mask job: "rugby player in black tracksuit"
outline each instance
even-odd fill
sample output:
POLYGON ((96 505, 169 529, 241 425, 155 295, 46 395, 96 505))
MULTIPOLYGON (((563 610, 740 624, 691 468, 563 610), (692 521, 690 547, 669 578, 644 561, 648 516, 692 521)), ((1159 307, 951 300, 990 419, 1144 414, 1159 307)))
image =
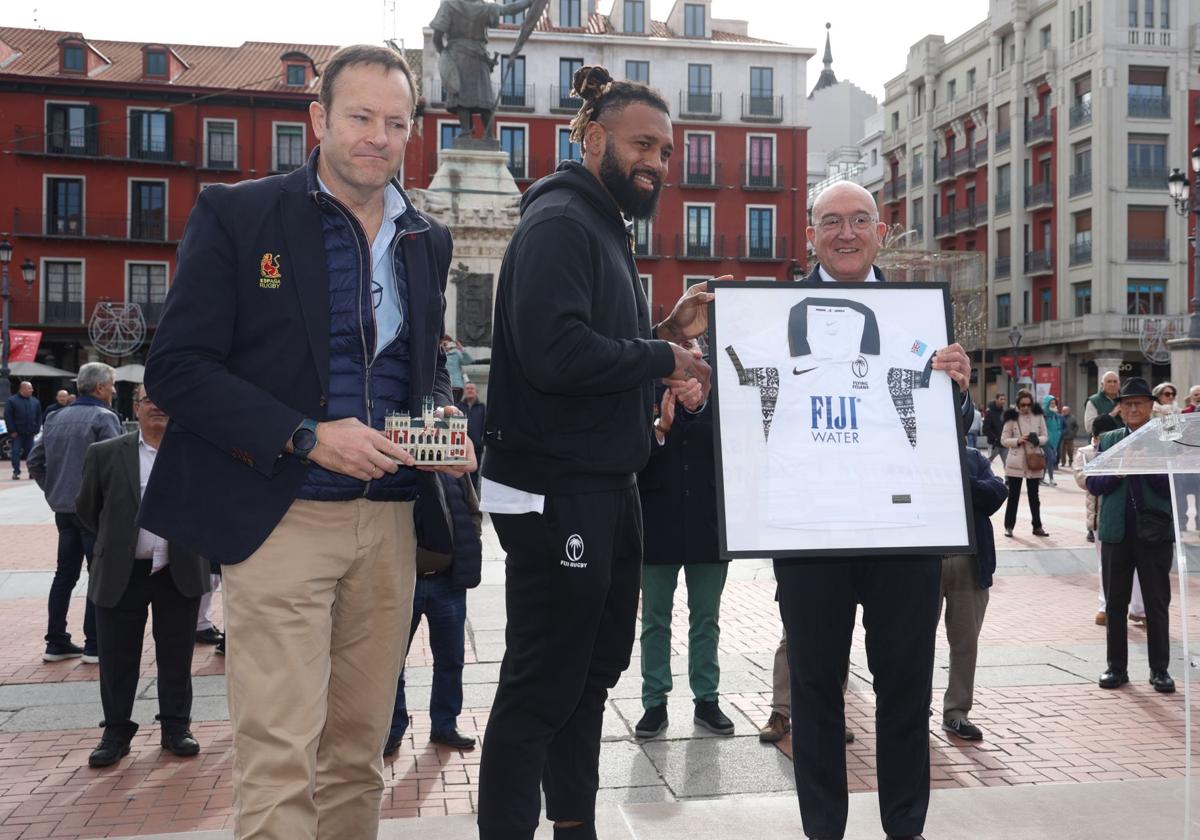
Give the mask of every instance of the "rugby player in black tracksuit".
POLYGON ((532 840, 539 818, 541 785, 557 840, 595 838, 594 818, 603 709, 610 689, 628 665, 634 639, 642 560, 642 527, 635 475, 647 463, 655 379, 671 379, 683 400, 703 401, 709 373, 707 365, 672 340, 694 337, 706 328, 705 306, 712 296, 702 289, 683 298, 669 318, 652 330, 623 215, 644 218, 652 216, 672 148, 667 103, 643 85, 611 81, 603 68, 584 68, 576 75, 575 88, 586 101, 572 128, 583 149, 583 164, 570 162, 529 189, 522 202, 522 218, 505 256, 498 284, 481 495, 506 555, 506 650, 482 750, 478 820, 481 840, 532 840))

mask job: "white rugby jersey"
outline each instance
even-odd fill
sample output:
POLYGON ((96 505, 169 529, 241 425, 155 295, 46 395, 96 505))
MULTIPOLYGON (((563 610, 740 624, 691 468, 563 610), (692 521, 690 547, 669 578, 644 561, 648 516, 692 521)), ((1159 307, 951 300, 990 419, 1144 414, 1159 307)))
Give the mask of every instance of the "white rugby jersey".
POLYGON ((758 389, 761 407, 762 445, 766 449, 767 473, 764 502, 767 520, 776 527, 803 529, 835 529, 911 527, 927 522, 931 505, 919 489, 921 420, 914 394, 928 387, 935 347, 879 319, 874 311, 859 302, 815 292, 790 309, 786 335, 761 333, 748 342, 724 348, 738 373, 739 385, 758 389), (890 467, 878 457, 885 450, 893 455, 890 467))

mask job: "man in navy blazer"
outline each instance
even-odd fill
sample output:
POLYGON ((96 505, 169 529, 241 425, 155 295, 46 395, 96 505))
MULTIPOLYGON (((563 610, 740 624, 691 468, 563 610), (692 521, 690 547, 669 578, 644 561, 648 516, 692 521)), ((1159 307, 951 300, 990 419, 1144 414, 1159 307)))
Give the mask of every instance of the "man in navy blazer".
MULTIPOLYGON (((323 68, 320 97, 309 109, 318 145, 304 167, 287 175, 205 189, 193 210, 179 248, 177 273, 147 362, 146 385, 171 419, 140 510, 142 527, 224 565, 228 697, 234 738, 235 837, 303 839, 321 837, 375 837, 383 787, 381 754, 411 619, 416 549, 412 509, 423 479, 412 456, 381 433, 388 412, 420 413, 423 405, 453 406, 439 339, 443 331, 444 291, 453 246, 448 230, 412 207, 396 179, 413 123, 415 90, 410 69, 397 52, 357 45, 340 50, 323 68)), ((441 468, 462 475, 468 468, 441 468)))

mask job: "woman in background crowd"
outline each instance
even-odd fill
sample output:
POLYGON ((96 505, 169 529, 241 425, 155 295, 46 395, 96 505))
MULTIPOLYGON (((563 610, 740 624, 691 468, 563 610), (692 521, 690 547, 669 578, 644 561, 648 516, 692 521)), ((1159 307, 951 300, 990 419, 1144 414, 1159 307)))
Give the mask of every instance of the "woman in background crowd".
POLYGON ((1043 398, 1042 405, 1047 431, 1047 436, 1043 446, 1046 460, 1046 473, 1041 483, 1048 486, 1056 486, 1054 479, 1054 471, 1058 461, 1058 451, 1061 441, 1063 430, 1063 422, 1058 410, 1057 401, 1055 395, 1048 395, 1043 398))
POLYGON ((1011 451, 1004 466, 1008 490, 1008 498, 1005 515, 1005 535, 1012 538, 1018 509, 1022 483, 1026 485, 1032 517, 1033 535, 1043 537, 1050 536, 1043 528, 1040 516, 1039 481, 1042 477, 1047 459, 1042 447, 1048 436, 1047 427, 1041 406, 1037 405, 1030 391, 1023 389, 1016 395, 1017 408, 1005 411, 1001 440, 1002 445, 1011 451), (1029 463, 1040 460, 1042 464, 1029 463))

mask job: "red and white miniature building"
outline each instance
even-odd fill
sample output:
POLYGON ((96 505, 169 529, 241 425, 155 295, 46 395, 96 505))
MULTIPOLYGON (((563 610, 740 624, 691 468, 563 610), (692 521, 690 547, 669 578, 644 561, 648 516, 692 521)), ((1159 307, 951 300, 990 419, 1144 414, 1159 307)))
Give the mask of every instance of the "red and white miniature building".
POLYGON ((458 415, 442 418, 436 416, 432 398, 425 398, 422 417, 413 418, 406 412, 390 412, 385 416, 384 434, 391 441, 407 450, 421 464, 444 464, 465 463, 469 461, 467 449, 467 417, 458 415))

